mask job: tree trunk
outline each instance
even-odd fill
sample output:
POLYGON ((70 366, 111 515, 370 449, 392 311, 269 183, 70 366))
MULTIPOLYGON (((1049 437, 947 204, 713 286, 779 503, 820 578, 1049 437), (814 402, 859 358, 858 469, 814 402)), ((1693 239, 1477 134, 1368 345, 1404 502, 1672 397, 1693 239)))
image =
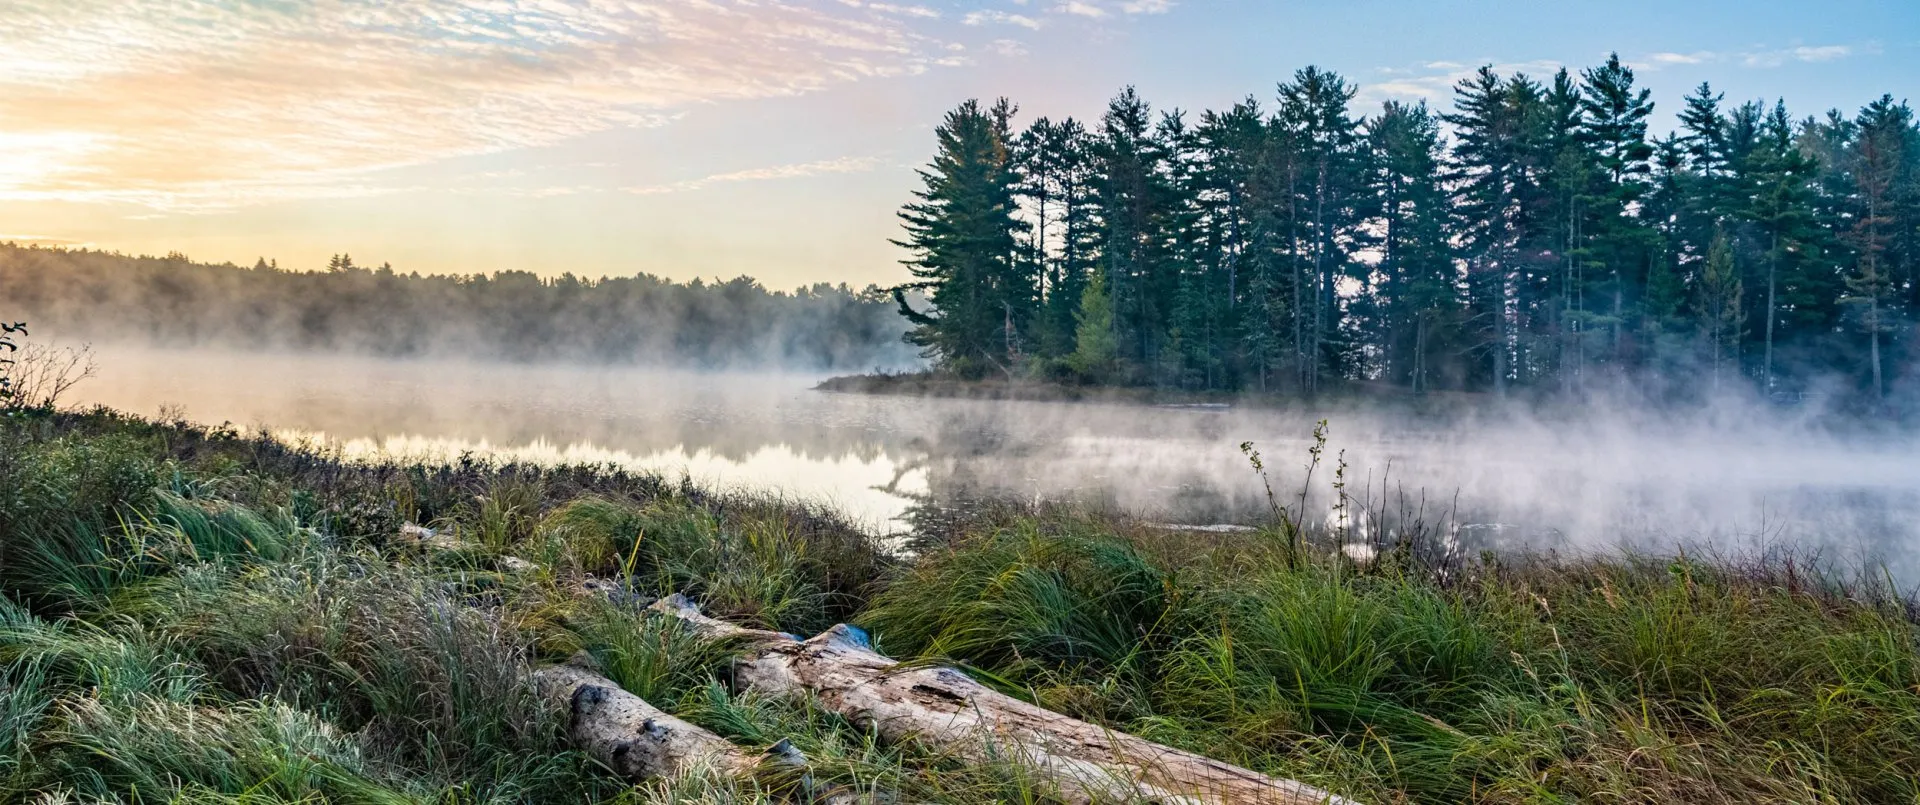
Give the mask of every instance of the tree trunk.
POLYGON ((1870 350, 1871 376, 1876 400, 1884 402, 1886 396, 1881 357, 1878 299, 1874 298, 1871 305, 1870 320, 1872 329, 1870 333, 1870 350))
POLYGON ((1426 393, 1425 375, 1427 314, 1424 310, 1416 315, 1415 326, 1415 342, 1413 360, 1414 364, 1411 384, 1416 395, 1426 393))
POLYGON ((1325 206, 1327 166, 1323 157, 1318 166, 1315 192, 1313 273, 1314 311, 1308 358, 1311 368, 1308 377, 1308 393, 1310 397, 1318 395, 1320 384, 1327 313, 1323 299, 1327 294, 1325 270, 1326 237, 1325 232, 1325 206))
POLYGON ((1624 303, 1622 281, 1620 273, 1616 267, 1613 273, 1613 296, 1611 340, 1612 359, 1614 363, 1613 369, 1616 377, 1620 377, 1624 361, 1621 354, 1622 344, 1621 335, 1622 331, 1623 303, 1624 303))
POLYGON ((1294 781, 1275 778, 1060 715, 989 689, 951 667, 905 667, 873 651, 862 630, 843 624, 803 643, 776 633, 747 630, 704 616, 682 597, 674 596, 656 603, 653 608, 682 619, 705 637, 758 641, 760 648, 735 663, 735 684, 774 696, 816 698, 821 705, 893 743, 913 742, 975 762, 1016 760, 1037 774, 1055 797, 1072 804, 1147 801, 1185 805, 1345 803, 1349 801, 1294 781))
POLYGON ((1764 363, 1764 374, 1765 392, 1770 396, 1774 390, 1773 356, 1776 301, 1776 279, 1779 256, 1779 239, 1776 232, 1769 263, 1765 334, 1766 341, 1764 363))
POLYGON ((1497 294, 1494 308, 1496 316, 1496 339, 1495 350, 1493 354, 1494 392, 1497 397, 1504 397, 1507 391, 1509 368, 1508 363, 1509 359, 1508 346, 1510 337, 1507 310, 1509 292, 1507 271, 1504 258, 1499 264, 1496 284, 1497 294))

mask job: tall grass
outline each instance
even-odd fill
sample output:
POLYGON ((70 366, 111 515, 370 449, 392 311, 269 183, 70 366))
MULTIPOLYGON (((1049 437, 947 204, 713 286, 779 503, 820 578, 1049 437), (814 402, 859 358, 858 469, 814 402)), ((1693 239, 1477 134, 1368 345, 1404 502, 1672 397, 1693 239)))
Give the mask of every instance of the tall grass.
POLYGON ((822 530, 810 527, 810 511, 789 509, 775 500, 736 498, 716 506, 688 497, 658 500, 642 505, 596 497, 578 498, 547 516, 537 529, 547 543, 529 555, 534 558, 620 579, 635 589, 656 596, 678 591, 698 599, 711 611, 769 628, 808 633, 822 630, 853 611, 882 573, 883 563, 871 541, 852 529, 822 530))
POLYGON ((1920 792, 1914 727, 1920 701, 1915 624, 1896 599, 1851 600, 1815 585, 1792 591, 1754 568, 1632 556, 1574 562, 1522 561, 1479 568, 1472 583, 1393 565, 1363 566, 1331 550, 1302 562, 1294 545, 1267 551, 1263 535, 1246 535, 1246 544, 1183 554, 1158 549, 1162 534, 1015 519, 926 556, 861 617, 893 652, 946 658, 985 668, 1041 703, 1261 769, 1293 774, 1372 798, 1442 801, 1575 797, 1645 801, 1910 800, 1920 792))
POLYGON ((811 790, 925 802, 1046 801, 1029 771, 892 745, 807 702, 771 701, 725 687, 734 646, 710 644, 643 608, 651 598, 677 591, 740 623, 810 635, 844 619, 868 627, 891 655, 959 664, 994 686, 1062 712, 1373 802, 1887 802, 1920 800, 1920 639, 1913 608, 1885 579, 1824 577, 1785 559, 1631 555, 1470 559, 1433 546, 1386 546, 1373 562, 1353 561, 1289 516, 1254 534, 1178 534, 1071 509, 984 508, 909 561, 889 557, 826 510, 776 499, 722 494, 604 467, 534 467, 467 460, 440 467, 366 464, 232 432, 93 414, 41 414, 0 424, 0 800, 143 802, 778 802, 811 790), (633 789, 576 752, 527 680, 534 667, 584 652, 627 690, 757 751, 784 740, 808 757, 806 787, 792 768, 742 780, 703 774, 633 789), (463 543, 459 551, 429 551, 398 536, 405 523, 427 524, 463 543))

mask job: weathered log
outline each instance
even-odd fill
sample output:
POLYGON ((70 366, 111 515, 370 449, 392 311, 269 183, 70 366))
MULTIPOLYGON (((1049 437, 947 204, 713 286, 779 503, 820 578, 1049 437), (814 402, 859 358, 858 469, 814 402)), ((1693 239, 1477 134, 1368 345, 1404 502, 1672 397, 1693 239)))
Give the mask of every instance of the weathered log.
POLYGON ((544 698, 567 711, 569 740, 631 783, 673 777, 708 768, 727 775, 751 775, 763 770, 784 769, 799 776, 790 779, 804 800, 824 805, 870 805, 893 800, 848 790, 841 786, 819 783, 807 772, 808 758, 784 739, 757 756, 711 732, 663 712, 599 674, 573 663, 535 671, 533 677, 544 698))
POLYGON ((533 677, 544 698, 567 713, 569 738, 579 747, 623 777, 633 782, 678 776, 703 767, 729 774, 748 773, 758 766, 758 759, 720 736, 661 711, 597 673, 569 663, 536 671, 533 677))
MULTIPOLYGON (((469 554, 484 551, 480 544, 459 539, 455 535, 407 522, 401 527, 396 536, 398 544, 411 544, 427 550, 459 554, 469 554)), ((493 558, 493 562, 499 570, 511 573, 526 573, 539 569, 535 563, 521 558, 502 555, 493 558)))
POLYGON ((805 642, 774 632, 745 629, 706 616, 677 594, 654 604, 653 608, 681 619, 706 637, 758 641, 759 647, 734 665, 736 684, 776 696, 816 698, 823 706, 893 742, 912 742, 974 762, 1015 761, 1033 770, 1052 787, 1051 794, 1076 805, 1112 802, 1287 805, 1352 802, 1298 782, 1273 777, 1064 716, 995 691, 952 668, 903 665, 875 652, 862 629, 843 624, 805 642))

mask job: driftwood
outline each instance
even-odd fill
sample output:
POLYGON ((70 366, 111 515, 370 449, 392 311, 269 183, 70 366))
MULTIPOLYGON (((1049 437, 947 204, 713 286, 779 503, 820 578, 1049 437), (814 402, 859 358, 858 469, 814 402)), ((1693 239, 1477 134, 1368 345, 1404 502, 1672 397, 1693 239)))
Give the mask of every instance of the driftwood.
POLYGON ((728 774, 749 773, 758 766, 759 760, 722 737, 663 712, 599 674, 569 663, 534 672, 534 680, 543 697, 568 714, 567 734, 574 744, 631 782, 684 775, 696 769, 709 768, 728 774))
POLYGON ((571 663, 538 670, 532 677, 544 699, 567 712, 569 739, 578 747, 628 781, 636 783, 680 776, 699 770, 710 769, 729 776, 751 776, 763 770, 785 769, 794 774, 800 800, 821 805, 871 805, 894 800, 817 782, 807 771, 808 758, 784 739, 757 756, 714 733, 665 713, 603 676, 577 664, 571 663))
MULTIPOLYGON (((450 533, 406 522, 396 534, 397 543, 414 545, 427 550, 454 553, 469 553, 482 551, 484 547, 477 543, 462 540, 450 533)), ((503 555, 494 558, 494 564, 499 570, 512 573, 525 573, 538 569, 537 565, 527 560, 516 557, 503 555)))
POLYGON ((1073 804, 1141 801, 1195 805, 1252 803, 1263 805, 1353 804, 1348 800, 1294 781, 1276 778, 1057 714, 991 689, 952 668, 903 665, 875 652, 862 629, 843 624, 804 642, 780 633, 746 629, 702 615, 688 600, 676 594, 654 604, 652 608, 678 618, 707 638, 755 641, 758 648, 734 665, 736 684, 774 696, 816 698, 822 705, 890 742, 913 742, 975 762, 1014 760, 1028 767, 1049 783, 1053 795, 1073 804))

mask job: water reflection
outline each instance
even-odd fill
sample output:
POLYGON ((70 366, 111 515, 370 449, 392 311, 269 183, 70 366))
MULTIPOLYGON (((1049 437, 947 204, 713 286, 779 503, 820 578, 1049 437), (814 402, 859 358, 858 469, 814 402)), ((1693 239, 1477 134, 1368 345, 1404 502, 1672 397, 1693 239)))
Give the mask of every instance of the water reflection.
POLYGON ((197 421, 224 422, 335 442, 351 454, 450 458, 469 451, 537 461, 600 461, 670 473, 686 472, 699 481, 829 500, 881 532, 898 532, 954 503, 982 497, 1071 498, 1130 510, 1164 521, 1195 523, 1242 521, 1267 509, 1267 494, 1236 446, 1253 439, 1265 455, 1278 498, 1322 518, 1337 511, 1328 484, 1343 457, 1350 512, 1369 511, 1349 527, 1377 539, 1416 523, 1444 527, 1479 544, 1549 546, 1699 540, 1721 545, 1767 540, 1879 555, 1902 569, 1917 566, 1911 548, 1920 533, 1920 461, 1907 434, 1845 440, 1794 422, 1761 421, 1743 410, 1687 416, 1582 415, 1557 419, 1502 415, 1439 423, 1363 412, 1160 409, 1113 405, 912 399, 814 393, 812 375, 712 374, 621 368, 423 363, 306 356, 105 353, 99 378, 81 388, 88 400, 150 415, 169 403, 197 421), (1332 418, 1332 436, 1311 497, 1298 502, 1313 419, 1332 418))

